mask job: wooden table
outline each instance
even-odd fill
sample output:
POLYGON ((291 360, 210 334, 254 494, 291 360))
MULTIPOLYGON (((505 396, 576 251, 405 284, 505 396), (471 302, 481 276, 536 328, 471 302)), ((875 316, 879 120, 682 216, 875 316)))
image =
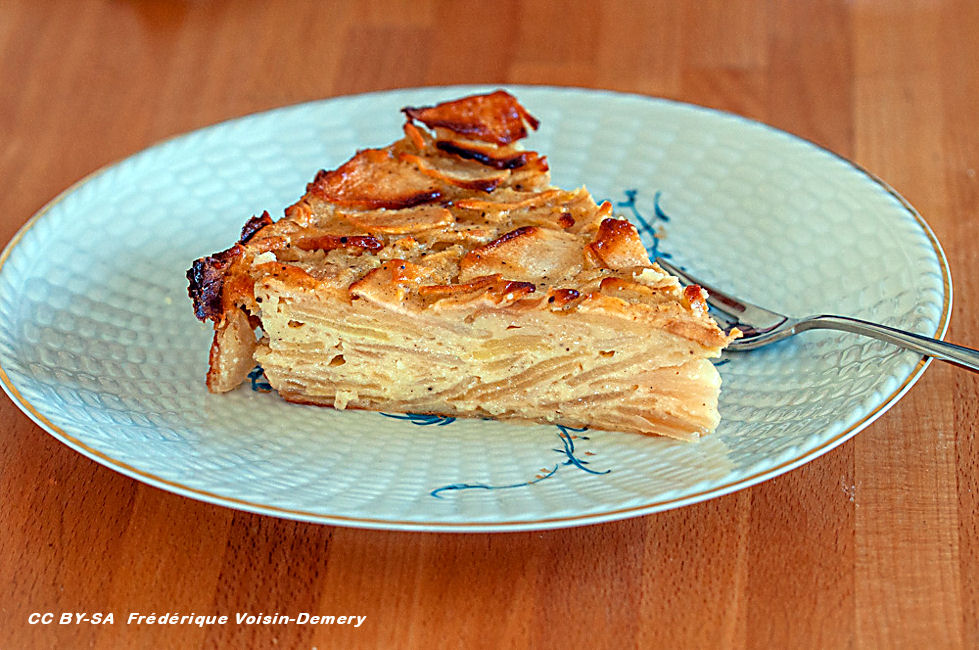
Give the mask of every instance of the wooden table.
MULTIPOLYGON (((0 647, 653 647, 979 647, 979 440, 979 375, 935 363, 905 399, 856 438, 802 468, 753 488, 680 510, 614 523, 548 532, 509 534, 421 534, 367 531, 291 522, 205 504, 140 484, 74 453, 37 427, 4 397, 0 404, 0 647), (161 626, 125 624, 130 611, 216 614, 300 612, 367 615, 361 627, 286 625, 161 626), (114 612, 112 626, 28 624, 34 612, 114 612)), ((882 0, 822 1, 558 2, 201 2, 158 0, 49 1, 7 0, 0 5, 0 242, 5 242, 52 196, 89 172, 173 134, 282 104, 395 87, 473 82, 584 85, 669 97, 737 112, 813 140, 884 177, 920 210, 945 246, 956 288, 949 339, 979 347, 979 38, 979 2, 882 0)))

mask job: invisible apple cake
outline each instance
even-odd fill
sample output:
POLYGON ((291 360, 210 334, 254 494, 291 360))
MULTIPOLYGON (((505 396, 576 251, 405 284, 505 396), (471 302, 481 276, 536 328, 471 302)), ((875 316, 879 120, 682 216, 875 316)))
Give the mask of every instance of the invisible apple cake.
POLYGON ((599 206, 584 188, 567 191, 550 186, 546 158, 517 144, 539 123, 511 95, 501 91, 427 107, 405 109, 404 137, 386 148, 362 150, 334 171, 319 171, 301 199, 274 223, 267 212, 246 222, 238 242, 227 250, 196 260, 187 275, 197 317, 215 323, 206 385, 213 393, 233 390, 258 363, 272 386, 288 401, 344 408, 516 419, 688 438, 708 433, 718 424, 719 375, 710 362, 731 339, 708 316, 701 287, 685 287, 650 260, 634 225, 614 217, 608 201, 599 206))

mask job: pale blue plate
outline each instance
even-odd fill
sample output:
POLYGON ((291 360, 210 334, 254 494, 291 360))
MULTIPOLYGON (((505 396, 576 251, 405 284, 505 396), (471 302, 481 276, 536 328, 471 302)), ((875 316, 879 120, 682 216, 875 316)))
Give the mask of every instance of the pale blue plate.
MULTIPOLYGON (((165 490, 244 510, 315 522, 384 529, 471 531, 541 529, 593 523, 646 514, 719 496, 790 470, 849 439, 896 402, 927 366, 912 353, 854 335, 816 331, 759 351, 723 358, 722 424, 714 435, 694 444, 628 434, 433 418, 410 418, 291 405, 261 390, 261 380, 227 395, 210 395, 202 386, 211 332, 193 318, 184 273, 193 259, 227 247, 247 218, 268 208, 275 215, 298 198, 317 170, 338 165, 360 148, 384 145, 400 136, 401 106, 434 103, 478 90, 468 87, 410 89, 313 102, 238 119, 166 141, 86 178, 50 203, 21 230, 0 257, 0 380, 16 404, 51 434, 99 463, 165 490)), ((830 312, 852 315, 941 338, 950 315, 951 285, 947 262, 933 233, 917 213, 889 187, 841 158, 795 137, 743 118, 666 100, 575 89, 519 87, 511 90, 543 124, 527 145, 548 154, 555 184, 569 188, 583 184, 639 224, 647 244, 737 294, 780 311, 798 314, 830 312)))

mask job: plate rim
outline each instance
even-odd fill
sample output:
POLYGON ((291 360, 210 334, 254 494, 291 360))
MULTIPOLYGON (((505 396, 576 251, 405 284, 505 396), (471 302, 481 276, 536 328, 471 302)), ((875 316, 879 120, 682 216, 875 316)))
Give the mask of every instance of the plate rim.
MULTIPOLYGON (((23 396, 7 373, 0 357, 0 386, 14 404, 36 424, 62 443, 101 465, 135 480, 171 493, 227 508, 311 523, 379 530, 422 532, 511 532, 565 528, 623 520, 690 505, 736 492, 788 472, 823 455, 855 436, 897 403, 920 378, 933 359, 922 357, 893 391, 868 410, 862 418, 815 447, 767 469, 692 493, 633 506, 575 515, 487 522, 473 521, 421 521, 325 514, 255 502, 188 486, 137 468, 88 445, 53 423, 33 404, 23 396)), ((943 339, 950 324, 953 294, 950 266, 944 251, 932 228, 911 203, 881 178, 855 162, 813 141, 760 121, 731 112, 675 99, 619 91, 571 86, 508 84, 480 84, 399 88, 341 95, 281 106, 231 118, 163 138, 127 156, 111 161, 87 174, 60 192, 37 211, 18 229, 0 253, 0 275, 8 259, 24 236, 57 205, 80 188, 115 166, 174 140, 224 125, 277 111, 338 100, 401 93, 443 91, 448 92, 480 92, 490 88, 546 90, 554 92, 604 95, 672 105, 744 122, 780 136, 803 143, 818 151, 831 156, 878 186, 899 203, 925 235, 937 258, 942 277, 943 303, 934 338, 943 339)))

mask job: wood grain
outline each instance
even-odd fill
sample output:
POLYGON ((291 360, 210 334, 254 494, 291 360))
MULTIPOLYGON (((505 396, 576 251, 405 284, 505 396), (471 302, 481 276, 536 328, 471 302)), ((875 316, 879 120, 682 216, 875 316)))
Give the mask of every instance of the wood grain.
MULTIPOLYGON (((40 430, 7 399, 0 401, 0 624, 0 648, 122 647, 644 647, 979 647, 979 375, 935 364, 901 402, 852 441, 793 472, 750 489, 683 509, 616 523, 548 532, 501 534, 408 534, 309 525, 228 510, 170 494, 128 479, 75 453, 40 430), (366 614, 361 628, 326 626, 191 626, 125 625, 128 612, 366 614), (114 611, 115 625, 28 625, 30 612, 114 611)), ((466 83, 536 83, 589 86, 668 97, 737 112, 800 135, 848 157, 887 180, 922 212, 945 247, 956 287, 949 339, 979 347, 979 123, 979 4, 966 0, 738 1, 485 2, 434 0, 384 2, 95 0, 76 2, 8 0, 0 4, 0 241, 6 242, 41 205, 93 170, 177 133, 274 106, 344 94, 407 86, 466 83)))

